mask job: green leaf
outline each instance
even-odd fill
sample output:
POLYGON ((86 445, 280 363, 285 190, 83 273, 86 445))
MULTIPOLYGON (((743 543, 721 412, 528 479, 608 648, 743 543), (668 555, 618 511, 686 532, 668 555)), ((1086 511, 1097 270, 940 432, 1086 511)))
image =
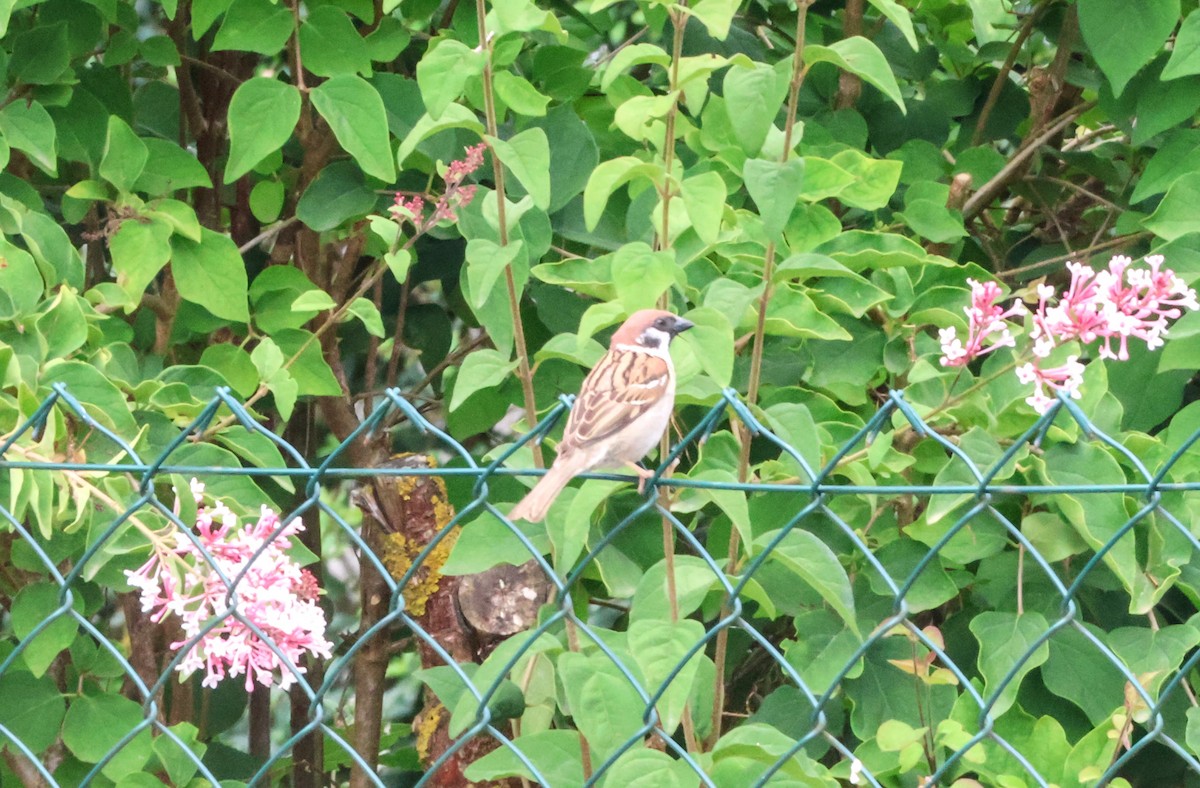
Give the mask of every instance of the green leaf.
POLYGON ((111 199, 112 195, 110 186, 101 181, 88 179, 80 181, 72 185, 66 192, 66 196, 79 200, 94 201, 111 199))
POLYGON ((528 779, 543 779, 545 785, 562 786, 582 785, 584 781, 583 774, 580 734, 574 731, 562 730, 547 730, 520 736, 512 740, 513 746, 526 756, 538 771, 536 777, 509 747, 501 747, 471 763, 464 771, 464 777, 473 782, 491 781, 506 777, 522 776, 528 779))
POLYGON ((358 163, 367 174, 389 183, 395 179, 395 169, 389 142, 387 119, 382 99, 376 89, 356 75, 339 75, 328 80, 311 91, 313 105, 330 126, 339 143, 358 163))
POLYGON ((899 29, 912 49, 918 52, 919 44, 913 26, 910 12, 894 0, 867 0, 874 7, 899 29))
MULTIPOLYGON (((1093 444, 1080 443, 1073 445, 1054 445, 1045 453, 1045 473, 1050 483, 1060 485, 1120 484, 1125 482, 1125 476, 1115 459, 1107 452, 1093 444)), ((1093 550, 1099 550, 1115 538, 1129 517, 1125 511, 1121 494, 1064 495, 1057 496, 1054 500, 1064 517, 1093 550)), ((1118 540, 1106 551, 1103 560, 1124 586, 1129 595, 1130 612, 1134 614, 1145 613, 1170 587, 1169 583, 1157 587, 1139 565, 1134 533, 1130 532, 1118 540)))
POLYGON ((365 39, 368 55, 372 61, 387 63, 395 61, 406 48, 411 40, 411 32, 406 29, 401 21, 393 16, 385 16, 380 21, 375 30, 367 35, 365 39))
POLYGON ((726 190, 724 181, 717 172, 707 172, 683 179, 681 186, 681 196, 691 224, 698 236, 707 244, 714 244, 719 237, 725 208, 726 190))
POLYGON ((663 95, 640 95, 627 98, 617 108, 614 118, 614 124, 625 134, 636 141, 649 140, 662 137, 663 129, 662 119, 674 108, 679 94, 672 93, 663 95))
POLYGON ((180 297, 204 307, 215 316, 238 322, 248 322, 247 290, 248 286, 245 266, 237 247, 228 236, 203 228, 200 243, 179 237, 172 237, 171 268, 180 297))
POLYGON ((976 615, 970 620, 969 627, 980 645, 978 661, 980 672, 984 679, 984 698, 995 699, 992 709, 996 716, 1003 715, 1014 703, 1022 680, 1026 674, 1046 661, 1050 649, 1045 641, 1034 647, 1034 642, 1048 630, 1048 625, 1041 613, 1029 612, 1022 614, 1007 612, 985 611, 976 615), (1015 671, 1012 679, 1002 686, 1010 671, 1015 671))
POLYGON ((191 23, 190 28, 193 39, 197 41, 207 32, 219 17, 227 11, 233 0, 194 0, 191 4, 191 23))
POLYGON ((1200 76, 1192 75, 1169 81, 1151 80, 1142 88, 1138 90, 1136 101, 1137 120, 1131 139, 1132 145, 1139 146, 1161 133, 1178 125, 1192 116, 1194 107, 1200 104, 1200 76))
POLYGON ((27 153, 35 165, 52 175, 57 175, 56 125, 40 102, 34 101, 17 100, 10 103, 0 110, 0 132, 9 146, 27 153))
POLYGON ((69 355, 84 345, 88 335, 88 326, 81 304, 81 299, 70 290, 65 288, 59 290, 53 302, 37 320, 37 329, 46 338, 48 358, 61 358, 69 355))
POLYGON ((309 10, 307 18, 300 28, 299 39, 304 68, 322 77, 330 77, 357 73, 369 76, 371 69, 371 60, 366 42, 359 34, 346 12, 336 5, 321 5, 309 10))
POLYGON ((147 216, 152 219, 166 223, 174 233, 193 241, 199 241, 201 237, 201 227, 194 209, 188 204, 178 200, 164 198, 156 200, 148 204, 147 216))
POLYGON ((117 275, 117 284, 126 292, 130 306, 138 304, 143 293, 170 259, 172 228, 164 222, 155 220, 143 221, 136 217, 123 221, 110 241, 113 268, 117 275))
POLYGON ((722 94, 725 100, 725 109, 736 140, 748 156, 758 156, 786 96, 787 81, 768 65, 756 63, 751 65, 736 64, 725 73, 722 94))
POLYGON ((1192 706, 1187 709, 1186 716, 1186 728, 1185 737, 1188 748, 1193 752, 1200 752, 1200 707, 1196 706, 1192 706))
POLYGON ((375 208, 377 200, 375 192, 367 186, 361 170, 350 161, 335 161, 325 167, 307 188, 296 205, 296 217, 313 230, 320 232, 334 229, 349 220, 366 215, 375 208))
POLYGON ((1200 171, 1200 130, 1184 128, 1171 131, 1160 148, 1156 150, 1144 169, 1134 188, 1130 203, 1138 203, 1153 195, 1165 192, 1176 180, 1193 171, 1200 171))
POLYGON ((1161 74, 1161 79, 1170 80, 1189 75, 1200 74, 1200 10, 1193 10, 1185 18, 1176 35, 1171 55, 1161 74))
POLYGON ((930 264, 946 266, 952 265, 951 261, 928 254, 920 245, 911 239, 894 233, 881 233, 857 230, 851 230, 840 233, 827 242, 821 244, 812 251, 827 255, 856 273, 876 269, 885 269, 895 267, 914 267, 930 264))
MULTIPOLYGON (((201 355, 199 363, 220 371, 239 397, 248 398, 256 391, 259 381, 259 374, 248 353, 242 348, 235 344, 222 343, 207 346, 201 355)), ((218 433, 218 439, 227 432, 218 433)), ((230 446, 235 452, 236 448, 230 446)))
MULTIPOLYGON (((1108 633, 1107 639, 1110 646, 1133 674, 1140 677, 1140 683, 1155 698, 1162 686, 1200 642, 1200 630, 1188 623, 1163 626, 1157 629, 1129 626, 1115 629, 1108 633)), ((1145 723, 1150 715, 1142 708, 1135 713, 1135 720, 1145 723)))
POLYGON ((173 67, 181 65, 181 58, 173 40, 169 37, 164 35, 156 35, 142 41, 140 47, 143 58, 152 65, 162 67, 173 67))
POLYGON ((634 43, 617 50, 612 56, 604 70, 600 85, 601 91, 607 93, 613 82, 630 68, 635 65, 646 64, 654 64, 666 67, 671 63, 671 56, 658 45, 649 43, 634 43))
POLYGON ((369 334, 382 339, 386 334, 379 309, 368 299, 360 297, 351 302, 347 310, 347 316, 356 318, 361 322, 369 334))
POLYGON ((617 188, 637 178, 644 178, 656 184, 663 179, 665 174, 661 164, 646 162, 632 156, 625 156, 603 162, 592 171, 584 191, 584 206, 585 224, 589 231, 594 230, 598 224, 610 197, 617 188))
POLYGON ((173 142, 156 138, 147 138, 142 140, 146 147, 148 156, 144 169, 134 184, 133 189, 153 196, 166 195, 178 190, 196 187, 211 188, 212 183, 203 165, 194 156, 173 142))
POLYGON ((712 38, 724 41, 728 36, 731 22, 741 4, 739 0, 700 0, 687 9, 688 13, 704 24, 712 38))
POLYGON ((783 163, 758 159, 750 159, 744 164, 743 174, 747 190, 754 200, 762 219, 765 232, 773 238, 781 234, 803 189, 805 166, 803 159, 790 159, 783 163))
POLYGON ((546 530, 553 548, 553 563, 556 570, 564 576, 568 573, 584 549, 595 513, 602 508, 605 502, 622 483, 608 480, 588 479, 576 490, 568 488, 559 498, 566 506, 555 502, 552 508, 553 514, 546 518, 546 530))
POLYGON ((862 659, 854 654, 861 644, 861 638, 850 631, 832 611, 821 608, 804 612, 793 619, 796 632, 803 634, 794 641, 785 641, 783 645, 787 660, 814 692, 823 693, 833 689, 833 682, 841 679, 843 670, 853 661, 854 667, 846 674, 849 679, 857 678, 862 672, 862 659))
POLYGON ((1176 179, 1169 188, 1156 210, 1143 221, 1144 228, 1169 241, 1196 231, 1195 218, 1200 207, 1200 172, 1194 171, 1187 173, 1176 179))
MULTIPOLYGON (((526 33, 539 30, 552 33, 561 41, 565 40, 565 34, 558 20, 551 12, 541 9, 531 0, 497 0, 490 4, 492 9, 487 16, 488 30, 494 30, 498 37, 510 33, 526 33)), ((566 5, 556 5, 556 9, 580 21, 599 32, 583 15, 566 5)))
POLYGON ((60 23, 37 27, 12 37, 11 58, 9 62, 9 77, 13 82, 34 85, 49 85, 71 79, 71 74, 64 74, 69 68, 70 54, 68 46, 67 24, 60 23))
POLYGON ((34 677, 41 678, 59 653, 73 643, 78 631, 78 624, 71 611, 82 611, 83 604, 79 594, 75 592, 67 605, 61 600, 59 587, 54 583, 41 582, 23 585, 12 600, 11 618, 12 631, 20 641, 25 641, 45 620, 54 619, 28 642, 22 654, 22 659, 34 677))
POLYGON ((695 779, 695 774, 685 762, 674 759, 660 751, 643 747, 632 749, 624 753, 606 772, 607 779, 605 784, 625 788, 688 788, 695 779))
POLYGON ((676 612, 681 619, 690 615, 698 609, 705 598, 718 584, 718 577, 703 559, 695 556, 677 555, 674 562, 674 570, 677 610, 671 609, 667 584, 666 561, 662 560, 653 565, 642 574, 634 592, 630 605, 630 622, 646 619, 657 620, 672 618, 676 612))
POLYGON ((84 284, 83 261, 73 242, 58 221, 39 211, 29 211, 20 218, 20 234, 27 248, 38 264, 49 287, 64 284, 80 290, 84 284))
POLYGON ((501 385, 517 367, 517 363, 495 349, 481 349, 470 353, 460 366, 455 382, 449 409, 454 411, 475 392, 501 385))
POLYGON ((319 343, 311 332, 299 329, 281 329, 272 333, 272 337, 284 354, 287 359, 295 359, 287 369, 299 386, 299 394, 306 396, 336 396, 343 393, 341 388, 328 363, 323 357, 319 343))
POLYGON ((921 181, 911 185, 905 193, 905 211, 896 215, 901 218, 918 234, 936 243, 949 243, 967 235, 963 222, 961 212, 948 208, 949 187, 943 184, 921 181))
POLYGON ((853 36, 836 42, 828 47, 817 45, 809 45, 804 49, 805 64, 810 66, 820 62, 829 62, 848 72, 858 76, 881 91, 897 105, 902 113, 906 113, 906 107, 895 78, 885 56, 873 42, 861 36, 853 36))
POLYGON ((796 285, 785 285, 776 290, 768 305, 765 325, 767 333, 771 335, 833 340, 848 340, 852 338, 851 334, 834 320, 820 310, 805 290, 796 285))
MULTIPOLYGON (((791 571, 825 600, 856 635, 858 631, 854 601, 849 578, 837 557, 820 539, 810 532, 797 527, 792 529, 771 551, 770 560, 778 562, 791 571)), ((777 536, 778 532, 768 532, 755 540, 756 547, 762 549, 777 536)))
POLYGON ((508 168, 530 195, 537 207, 546 210, 550 202, 550 154, 547 134, 540 128, 535 127, 524 130, 505 141, 488 135, 483 136, 495 156, 508 168))
POLYGON ((35 754, 43 751, 57 740, 66 709, 64 698, 50 676, 36 677, 30 673, 11 665, 0 677, 0 696, 5 697, 5 703, 0 704, 0 723, 35 754))
POLYGON ((668 620, 640 619, 630 623, 627 636, 629 648, 642 671, 644 683, 643 688, 651 695, 658 693, 667 681, 671 682, 657 704, 663 728, 670 736, 678 727, 692 691, 698 668, 705 655, 702 648, 684 662, 689 650, 705 636, 704 625, 692 619, 668 620))
MULTIPOLYGON (((1114 710, 1122 704, 1124 679, 1117 667, 1079 630, 1069 628, 1056 633, 1049 643, 1049 659, 1040 668, 1041 679, 1053 694, 1078 706, 1094 725, 1107 720, 1114 710)), ((1084 624, 1085 628, 1102 643, 1105 639, 1104 633, 1095 626, 1084 624)))
POLYGON ((1124 24, 1129 18, 1130 6, 1121 0, 1079 0, 1078 9, 1080 32, 1097 64, 1111 83, 1114 95, 1120 95, 1131 78, 1160 52, 1167 37, 1175 27, 1180 15, 1180 0, 1145 0, 1137 6, 1137 24, 1124 24))
POLYGON ((653 306, 661 295, 675 282, 675 264, 674 255, 670 250, 655 251, 642 241, 624 245, 615 253, 611 267, 612 281, 616 288, 618 298, 628 313, 653 306))
POLYGON ((810 201, 816 201, 838 196, 843 189, 855 182, 855 176, 830 160, 813 156, 804 156, 805 170, 804 187, 802 193, 803 198, 810 201))
POLYGON ((324 291, 317 289, 306 291, 297 296, 292 305, 292 312, 316 312, 334 308, 338 305, 335 300, 324 291))
POLYGON ((255 77, 242 83, 235 92, 230 102, 228 114, 230 149, 223 180, 227 185, 249 171, 270 154, 280 149, 289 139, 299 117, 302 101, 297 87, 276 79, 255 77))
POLYGON ((16 4, 16 0, 0 0, 0 36, 6 35, 10 16, 16 4))
POLYGON ((256 324, 267 334, 273 334, 280 328, 298 328, 315 316, 316 312, 300 314, 293 312, 292 307, 297 295, 317 288, 307 276, 296 267, 277 265, 265 267, 255 278, 249 289, 249 295, 254 306, 256 324))
POLYGON ((272 223, 278 219, 283 208, 285 197, 285 188, 282 182, 271 180, 264 180, 255 184, 251 191, 249 203, 252 212, 257 220, 265 224, 272 223))
POLYGON ((679 337, 686 344, 691 346, 701 367, 718 385, 726 386, 731 384, 734 365, 735 347, 733 327, 727 317, 719 311, 710 307, 700 307, 687 312, 685 316, 694 323, 694 327, 679 337))
POLYGON ((199 730, 189 722, 179 722, 169 727, 175 738, 160 736, 153 739, 153 752, 166 771, 171 785, 188 785, 197 770, 196 761, 202 761, 208 746, 198 738, 199 730), (190 751, 190 755, 181 748, 190 751))
POLYGON ((212 47, 213 51, 230 50, 244 50, 270 56, 276 56, 293 32, 293 21, 291 9, 283 5, 277 5, 267 0, 233 0, 215 37, 212 47))
POLYGON ((548 112, 545 118, 533 122, 546 132, 550 150, 550 175, 551 197, 548 212, 553 213, 562 208, 583 191, 593 170, 598 162, 598 148, 590 129, 570 105, 561 105, 548 112))
MULTIPOLYGON (((464 523, 462 533, 453 546, 450 555, 442 569, 443 574, 454 576, 479 573, 503 563, 519 566, 533 558, 529 550, 522 542, 514 528, 489 512, 484 512, 474 520, 464 523)), ((549 551, 548 539, 542 526, 522 522, 517 524, 517 529, 527 537, 536 550, 542 553, 549 551)))
POLYGON ((8 320, 32 312, 42 298, 45 286, 36 264, 29 253, 0 238, 0 320, 8 320))
POLYGON ((522 251, 523 242, 519 240, 502 247, 489 239, 478 238, 468 241, 466 249, 467 272, 472 308, 479 309, 490 296, 504 271, 522 251))
POLYGON ((74 699, 66 713, 62 731, 62 739, 68 750, 84 763, 97 763, 112 753, 117 744, 132 730, 142 727, 133 739, 116 752, 101 771, 107 776, 116 779, 141 769, 151 757, 152 747, 150 728, 146 726, 144 712, 139 704, 118 694, 105 694, 93 696, 80 696, 74 699))
POLYGON ((603 760, 624 743, 634 737, 642 726, 642 701, 629 678, 623 675, 606 655, 595 653, 589 656, 579 653, 567 652, 560 655, 555 667, 561 678, 574 724, 585 737, 596 756, 603 760))
POLYGON ((437 121, 427 114, 421 117, 399 146, 396 159, 402 168, 409 156, 421 142, 439 132, 454 128, 467 128, 481 135, 485 132, 483 125, 472 111, 458 104, 449 104, 437 121))
POLYGON ((517 114, 529 117, 540 117, 546 115, 546 107, 551 99, 539 92, 529 81, 510 72, 502 71, 494 75, 494 89, 497 96, 500 100, 517 114))
POLYGON ((109 117, 105 149, 99 168, 100 175, 122 192, 129 192, 145 167, 149 154, 147 146, 122 119, 114 115, 109 117))
POLYGON ((484 55, 461 42, 450 38, 440 38, 435 40, 417 65, 416 77, 427 112, 433 120, 439 120, 447 107, 461 95, 468 80, 482 74, 485 60, 484 55))
POLYGON ((299 393, 299 384, 287 369, 279 369, 266 379, 265 383, 273 398, 280 415, 285 421, 291 418, 299 393))
POLYGON ((412 254, 406 249, 400 249, 393 252, 389 252, 384 255, 384 262, 385 262, 396 281, 402 283, 406 281, 410 267, 412 263, 412 254))
POLYGON ((48 386, 58 382, 65 384, 72 395, 85 405, 90 416, 112 429, 123 437, 130 438, 137 432, 137 426, 130 412, 130 406, 123 394, 109 379, 92 364, 79 361, 61 361, 47 365, 41 379, 42 384, 48 386))

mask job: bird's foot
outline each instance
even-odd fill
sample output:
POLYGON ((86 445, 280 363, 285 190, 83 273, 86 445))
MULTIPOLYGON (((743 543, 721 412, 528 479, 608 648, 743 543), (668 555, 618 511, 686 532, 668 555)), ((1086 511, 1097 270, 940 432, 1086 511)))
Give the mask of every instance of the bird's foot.
POLYGON ((638 495, 644 494, 646 482, 655 475, 655 471, 643 467, 633 462, 628 462, 627 465, 639 478, 637 486, 638 495))

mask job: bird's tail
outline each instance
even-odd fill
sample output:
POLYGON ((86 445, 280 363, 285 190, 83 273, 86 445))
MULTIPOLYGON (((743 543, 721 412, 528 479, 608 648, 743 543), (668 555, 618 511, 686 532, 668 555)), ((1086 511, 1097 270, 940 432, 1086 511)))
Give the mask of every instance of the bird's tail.
POLYGON ((538 522, 544 519, 549 508, 558 495, 575 474, 576 470, 571 463, 561 461, 554 464, 530 491, 508 514, 510 520, 525 520, 531 522, 538 522))

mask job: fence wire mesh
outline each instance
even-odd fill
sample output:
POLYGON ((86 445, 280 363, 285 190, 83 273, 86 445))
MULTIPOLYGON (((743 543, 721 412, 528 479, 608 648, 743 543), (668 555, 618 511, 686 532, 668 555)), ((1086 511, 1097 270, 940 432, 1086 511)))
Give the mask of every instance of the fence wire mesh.
MULTIPOLYGON (((1090 621, 1079 590, 1119 554, 1125 561, 1150 518, 1171 537, 1200 549, 1190 516, 1200 480, 1177 480, 1171 472, 1200 437, 1199 430, 1153 467, 1062 399, 1019 439, 985 462, 929 426, 900 392, 891 392, 869 421, 818 467, 805 446, 790 445, 729 390, 664 457, 643 501, 610 529, 585 540, 568 567, 556 566, 537 531, 511 522, 494 502, 489 487, 506 477, 535 477, 539 472, 510 465, 532 441, 542 440, 571 406, 567 397, 530 433, 483 461, 427 418, 393 389, 348 440, 324 452, 317 463, 261 424, 260 420, 224 389, 156 456, 147 456, 59 384, 34 415, 0 441, 0 534, 9 578, 42 577, 37 595, 23 588, 0 627, 0 735, 7 769, 49 785, 110 784, 158 757, 157 783, 221 785, 216 750, 250 749, 260 755, 240 776, 250 784, 287 784, 297 747, 319 739, 325 772, 317 780, 361 785, 453 784, 442 771, 482 739, 495 765, 485 776, 519 775, 543 785, 614 784, 616 765, 649 742, 683 770, 679 784, 731 785, 706 745, 678 735, 689 701, 710 706, 695 667, 704 658, 721 660, 734 633, 741 649, 757 653, 761 672, 777 675, 794 700, 788 736, 755 745, 768 753, 752 784, 826 784, 796 765, 807 752, 825 763, 842 762, 841 780, 896 785, 897 771, 877 775, 847 732, 846 686, 914 681, 918 661, 955 687, 956 719, 967 707, 974 723, 939 754, 910 770, 923 785, 948 783, 985 752, 1007 758, 1026 785, 1072 784, 1077 778, 1047 773, 1034 736, 999 722, 1052 644, 1107 666, 1130 721, 1106 768, 1088 776, 1087 784, 1108 784, 1148 747, 1172 752, 1193 781, 1200 765, 1184 734, 1197 703, 1187 680, 1200 657, 1194 643, 1179 648, 1177 661, 1152 676, 1090 621), (177 543, 208 553, 175 498, 191 478, 206 480, 212 496, 238 497, 269 482, 274 491, 296 491, 246 567, 230 576, 218 555, 204 554, 205 565, 220 579, 221 610, 151 670, 133 653, 129 629, 136 624, 117 598, 130 592, 119 571, 146 561, 146 543, 134 520, 168 532, 177 543), (452 645, 440 641, 425 609, 441 565, 464 529, 490 516, 522 550, 549 594, 535 621, 499 640, 481 666, 458 660, 452 645), (346 547, 323 576, 344 578, 338 589, 349 598, 356 574, 372 568, 387 592, 373 620, 326 587, 325 607, 335 609, 330 658, 301 660, 245 611, 239 593, 254 565, 296 518, 346 547), (585 667, 620 678, 610 699, 635 697, 639 723, 593 757, 581 776, 524 747, 518 719, 498 709, 514 681, 533 672, 535 656, 552 648, 584 653, 585 667), (955 580, 938 559, 958 540, 998 539, 1015 555, 1025 584, 1042 589, 1056 608, 1051 615, 1020 614, 1004 651, 954 656, 933 628, 927 606, 910 603, 925 584, 955 580), (838 539, 852 574, 881 592, 887 604, 853 613, 858 626, 838 670, 814 671, 786 653, 761 612, 771 603, 760 580, 781 553, 810 573, 818 607, 838 608, 837 592, 802 565, 818 534, 838 539), (626 608, 580 593, 581 583, 629 529, 652 528, 660 519, 672 533, 666 549, 673 603, 693 622, 691 641, 666 650, 654 670, 630 662, 631 646, 614 640, 610 627, 626 608), (426 682, 452 715, 439 749, 425 742, 426 763, 382 763, 352 739, 355 704, 346 701, 364 651, 385 641, 391 657, 421 653, 426 682), (182 696, 178 670, 190 649, 230 620, 259 638, 283 670, 280 684, 292 684, 290 721, 277 714, 253 743, 245 721, 218 734, 178 725, 180 696, 209 713, 214 693, 253 686, 248 675, 182 696), (450 484, 449 511, 403 561, 368 540, 344 493, 349 486, 439 478, 450 484), (667 505, 659 490, 746 493, 781 524, 746 549, 746 560, 731 566, 667 505), (1060 555, 1044 555, 1011 515, 1018 508, 1059 495, 1116 502, 1106 509, 1087 509, 1119 516, 1095 529, 1108 535, 1084 551, 1066 578, 1060 555), (759 483, 672 475, 667 470, 716 429, 744 426, 762 451, 801 470, 796 483, 759 483), (869 450, 880 432, 905 429, 952 458, 951 471, 929 485, 870 485, 845 479, 837 470, 851 453, 869 450), (948 527, 919 554, 883 561, 865 523, 851 521, 837 500, 849 495, 905 498, 918 507, 942 507, 948 527), (1106 445, 1129 472, 1126 483, 1005 484, 1019 453, 1055 442, 1106 445), (347 446, 406 421, 443 465, 394 463, 376 469, 346 465, 347 446), (281 462, 256 466, 199 450, 220 418, 231 418, 281 462), (52 519, 68 507, 48 494, 47 478, 74 492, 93 509, 88 525, 64 546, 50 530, 71 531, 72 526, 52 519), (910 644, 914 669, 905 672, 882 642, 899 634, 910 644), (87 740, 73 725, 108 720, 103 736, 87 740), (136 716, 107 702, 102 689, 136 703, 136 716), (105 687, 84 686, 78 664, 88 662, 105 687), (48 614, 20 597, 53 596, 48 614), (66 769, 60 737, 78 762, 66 769), (61 448, 68 432, 84 442, 61 448)), ((382 706, 384 728, 423 704, 391 692, 382 706)), ((793 634, 810 651, 835 650, 831 644, 845 632, 802 631, 793 634)), ((585 732, 560 713, 545 719, 544 729, 585 732)), ((593 474, 590 478, 631 482, 622 474, 593 474)), ((397 726, 398 734, 420 738, 420 731, 397 726)))

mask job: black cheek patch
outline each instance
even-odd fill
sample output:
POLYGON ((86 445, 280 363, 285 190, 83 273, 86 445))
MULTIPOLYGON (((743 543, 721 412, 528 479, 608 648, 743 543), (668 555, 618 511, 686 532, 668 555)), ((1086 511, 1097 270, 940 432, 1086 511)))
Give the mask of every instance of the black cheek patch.
POLYGON ((660 341, 658 337, 652 334, 646 333, 640 339, 640 344, 648 348, 656 348, 660 346, 660 341))

